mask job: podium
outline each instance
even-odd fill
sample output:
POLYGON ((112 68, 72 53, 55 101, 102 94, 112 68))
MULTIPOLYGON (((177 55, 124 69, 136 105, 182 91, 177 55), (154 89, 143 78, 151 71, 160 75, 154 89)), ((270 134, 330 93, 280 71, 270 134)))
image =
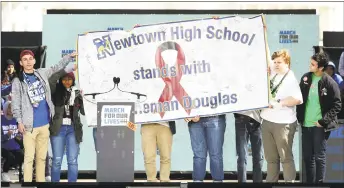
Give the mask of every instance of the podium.
POLYGON ((96 135, 97 143, 97 182, 134 182, 134 141, 135 135, 134 131, 128 128, 127 124, 129 121, 134 123, 135 102, 97 102, 97 131, 96 135))

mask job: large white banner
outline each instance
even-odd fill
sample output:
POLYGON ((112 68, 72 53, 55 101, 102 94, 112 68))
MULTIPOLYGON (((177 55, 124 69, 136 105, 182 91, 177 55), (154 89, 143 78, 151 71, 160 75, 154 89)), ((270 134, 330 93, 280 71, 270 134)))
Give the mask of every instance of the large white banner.
MULTIPOLYGON (((268 103, 268 84, 266 47, 262 15, 252 18, 230 17, 226 18, 186 21, 149 25, 136 28, 129 32, 124 31, 96 32, 78 36, 78 59, 79 83, 85 94, 104 92, 113 89, 113 77, 120 77, 119 90, 140 93, 147 96, 141 96, 137 105, 135 119, 136 123, 155 122, 177 119, 199 115, 204 116, 266 107, 268 103)), ((116 87, 113 91, 97 96, 93 101, 91 96, 86 96, 84 100, 88 123, 92 125, 96 125, 96 102, 137 101, 137 96, 119 91, 116 87)))

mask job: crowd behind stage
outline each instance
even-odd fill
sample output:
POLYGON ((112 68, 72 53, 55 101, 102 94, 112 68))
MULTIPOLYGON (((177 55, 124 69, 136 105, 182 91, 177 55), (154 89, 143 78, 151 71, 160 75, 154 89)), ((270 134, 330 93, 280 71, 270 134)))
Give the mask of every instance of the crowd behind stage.
MULTIPOLYGON (((331 132, 339 128, 338 118, 344 119, 342 104, 344 89, 344 51, 341 55, 339 63, 339 75, 335 65, 324 52, 313 54, 309 59, 309 70, 305 70, 305 74, 298 81, 291 67, 290 55, 286 49, 272 53, 269 73, 271 94, 269 108, 257 110, 234 113, 236 142, 238 182, 246 182, 246 169, 248 150, 248 142, 251 142, 253 166, 253 182, 263 182, 262 170, 263 160, 267 162, 267 176, 265 182, 278 182, 281 163, 283 168, 283 177, 286 182, 293 182, 296 177, 296 172, 292 148, 294 136, 297 128, 302 131, 302 158, 305 164, 306 182, 311 183, 323 183, 326 169, 326 149, 327 141, 331 132)), ((59 182, 62 162, 64 154, 66 154, 68 169, 68 182, 76 182, 78 178, 78 167, 79 145, 83 140, 83 126, 80 120, 80 115, 85 115, 83 103, 83 95, 80 89, 75 86, 75 77, 73 73, 77 68, 72 59, 79 54, 75 53, 64 56, 61 60, 51 67, 34 69, 35 59, 34 53, 29 50, 23 50, 19 55, 20 62, 7 61, 7 66, 2 75, 1 87, 2 103, 1 131, 2 163, 2 181, 10 181, 9 170, 14 168, 19 170, 19 181, 24 182, 44 182, 48 181, 59 182), (48 152, 49 142, 52 149, 52 164, 50 169, 48 152), (20 70, 15 70, 15 64, 20 64, 20 70)), ((226 115, 186 118, 193 152, 193 170, 192 177, 194 182, 202 182, 206 174, 206 160, 209 152, 211 176, 214 182, 220 182, 224 181, 223 156, 223 148, 226 125, 226 115)), ((175 121, 167 122, 149 123, 141 125, 141 141, 144 158, 145 171, 149 182, 170 182, 171 158, 173 135, 177 133, 175 121), (158 148, 160 155, 160 175, 157 179, 156 158, 158 148)), ((95 147, 96 140, 94 135, 95 147)))

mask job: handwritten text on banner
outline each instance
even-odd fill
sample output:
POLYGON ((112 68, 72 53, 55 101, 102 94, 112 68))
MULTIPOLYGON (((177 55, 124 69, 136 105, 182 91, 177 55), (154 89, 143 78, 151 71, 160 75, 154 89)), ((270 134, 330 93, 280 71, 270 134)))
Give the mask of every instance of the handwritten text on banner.
MULTIPOLYGON (((141 96, 135 117, 136 123, 164 121, 199 115, 203 116, 266 107, 268 103, 268 84, 266 51, 263 22, 261 15, 253 18, 230 17, 217 20, 213 19, 161 24, 138 27, 129 32, 123 31, 95 32, 79 36, 78 45, 79 83, 85 93, 94 93, 110 90, 113 86, 113 77, 120 77, 121 81, 118 87, 122 90, 146 94, 147 98, 141 96)), ((96 97, 96 102, 108 102, 128 100, 135 101, 137 97, 116 90, 96 97)), ((89 122, 95 119, 96 105, 85 100, 86 111, 89 122)))

